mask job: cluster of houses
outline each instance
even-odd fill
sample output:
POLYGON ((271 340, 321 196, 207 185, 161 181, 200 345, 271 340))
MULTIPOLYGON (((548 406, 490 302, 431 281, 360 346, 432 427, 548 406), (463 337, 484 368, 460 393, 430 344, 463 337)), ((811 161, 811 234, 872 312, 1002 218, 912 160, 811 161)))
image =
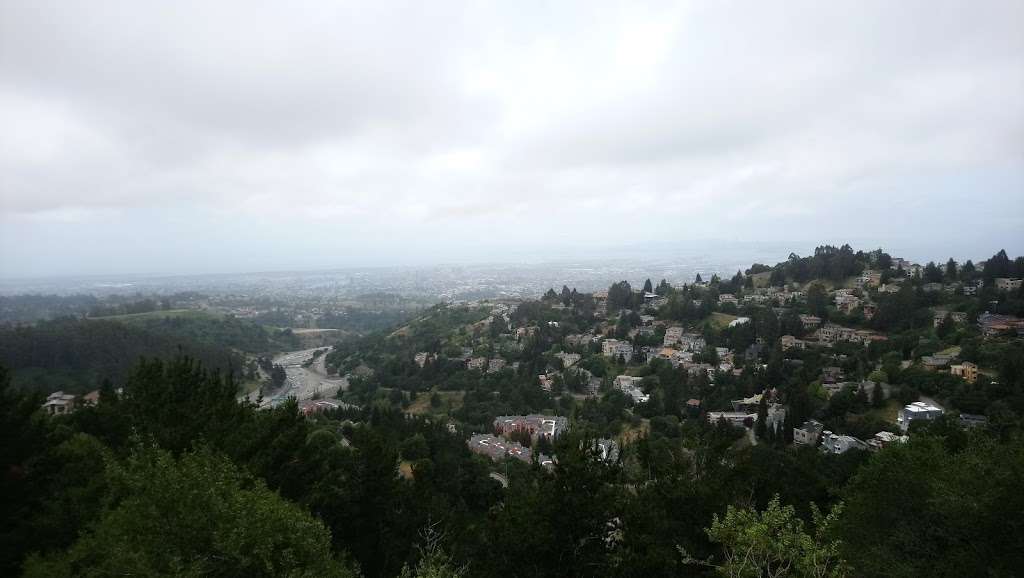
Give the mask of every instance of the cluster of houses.
POLYGON ((799 446, 818 447, 822 453, 837 455, 842 454, 852 449, 876 451, 894 443, 903 443, 908 440, 908 436, 895 434, 885 431, 879 432, 870 440, 864 441, 853 436, 838 434, 824 429, 824 425, 815 420, 809 420, 800 426, 793 429, 793 439, 795 444, 799 446))
MULTIPOLYGON (((742 427, 749 428, 754 426, 758 420, 758 410, 766 393, 770 398, 774 397, 773 391, 759 393, 751 397, 732 401, 733 411, 713 411, 707 412, 706 417, 709 423, 715 424, 723 420, 736 427, 742 427)), ((780 404, 765 400, 767 412, 766 425, 769 429, 778 429, 785 422, 786 408, 780 404)))
POLYGON ((99 404, 100 394, 99 390, 94 390, 86 394, 80 396, 59 391, 54 392, 48 395, 47 399, 41 407, 49 415, 53 416, 70 414, 80 407, 99 404))
MULTIPOLYGON (((528 435, 533 446, 541 437, 551 441, 563 434, 568 428, 568 422, 566 417, 533 414, 529 415, 499 416, 493 422, 494 433, 480 433, 472 435, 467 443, 472 452, 489 457, 493 461, 501 461, 507 458, 513 458, 528 463, 533 460, 534 453, 531 448, 508 438, 515 433, 522 433, 528 435)), ((607 462, 613 462, 618 459, 620 451, 618 444, 612 439, 596 439, 592 450, 596 459, 607 462)), ((554 461, 552 457, 542 454, 537 454, 537 460, 540 465, 547 468, 553 467, 554 461)))
MULTIPOLYGON (((741 372, 734 367, 738 361, 756 362, 771 345, 760 340, 743 353, 719 347, 711 356, 703 335, 658 318, 646 307, 656 308, 667 301, 656 293, 642 293, 646 314, 640 315, 640 324, 629 331, 629 339, 610 338, 613 323, 607 321, 592 333, 574 333, 564 337, 565 350, 553 355, 559 360, 537 377, 542 387, 550 391, 560 376, 583 376, 588 394, 596 394, 603 381, 579 366, 587 352, 598 345, 604 358, 627 364, 662 359, 695 375, 706 373, 712 380, 720 372, 741 372), (633 337, 652 337, 664 328, 664 336, 660 345, 634 346, 633 337), (715 365, 705 362, 717 357, 715 365)), ((821 424, 812 420, 793 430, 796 444, 814 445, 829 453, 842 453, 851 449, 877 450, 890 444, 905 441, 911 423, 943 415, 939 407, 918 401, 901 409, 896 424, 903 434, 880 432, 867 441, 825 430, 821 424)), ((782 351, 799 350, 814 346, 827 347, 842 343, 869 345, 887 336, 870 330, 848 327, 803 313, 798 316, 804 336, 784 335, 778 339, 782 351)), ((870 269, 856 278, 852 288, 839 288, 829 292, 835 307, 847 315, 861 314, 871 320, 878 310, 872 298, 876 293, 898 293, 907 279, 870 269)), ((471 448, 498 459, 508 455, 530 461, 530 449, 504 438, 511 432, 528 431, 531 437, 557 435, 558 425, 548 433, 537 421, 546 416, 503 416, 495 420, 495 433, 474 435, 471 448)), ((717 296, 718 305, 739 307, 744 304, 775 306, 780 316, 791 302, 807 299, 802 291, 770 287, 745 290, 736 294, 724 293, 717 296)), ((751 427, 757 422, 761 397, 769 392, 733 402, 732 411, 712 411, 703 413, 710 422, 725 421, 737 426, 751 427)), ((928 369, 944 369, 970 383, 977 381, 980 369, 968 360, 955 364, 956 358, 939 354, 922 358, 921 364, 928 369)), ((873 397, 879 388, 871 381, 845 382, 839 367, 823 368, 822 386, 827 396, 854 387, 873 397)), ((986 313, 977 319, 984 335, 994 335, 1009 331, 1024 335, 1024 320, 1011 316, 986 313)), ((651 396, 644 390, 642 377, 618 374, 610 384, 638 404, 648 402, 651 396)), ((946 284, 932 283, 922 286, 925 291, 963 292, 971 295, 981 287, 978 282, 946 284)), ((491 373, 504 369, 505 360, 467 356, 466 363, 468 368, 491 373)), ((964 312, 935 309, 932 316, 935 328, 945 323, 965 324, 969 320, 964 312)), ((786 409, 778 403, 767 403, 768 426, 778 428, 783 423, 786 409)), ((923 272, 923 267, 895 258, 893 268, 902 268, 908 279, 923 272)), ((608 317, 607 292, 594 293, 598 315, 608 317)), ((996 288, 1001 291, 1020 290, 1020 279, 997 279, 996 288)), ((519 340, 535 332, 537 327, 520 327, 513 332, 519 340)), ((985 419, 964 414, 960 421, 971 426, 985 419)), ((699 416, 702 408, 700 400, 686 402, 699 416)), ((420 367, 432 358, 423 352, 415 358, 420 367)), ((752 322, 742 316, 730 322, 730 327, 752 322)), ((888 385, 882 384, 882 395, 889 396, 888 385)))
MULTIPOLYGON (((835 433, 825 429, 823 424, 812 419, 793 429, 793 442, 799 446, 818 447, 822 453, 841 454, 853 449, 877 451, 893 443, 902 443, 908 440, 907 434, 912 423, 933 421, 943 415, 943 409, 933 404, 919 401, 907 405, 899 411, 896 424, 902 433, 900 434, 884 431, 876 433, 872 439, 865 441, 852 436, 835 433)), ((967 414, 960 414, 961 427, 973 427, 986 422, 984 417, 967 414)))
POLYGON ((989 337, 1005 333, 1014 333, 1020 337, 1024 337, 1024 319, 1009 315, 994 314, 986 312, 978 316, 978 326, 984 336, 989 337))
MULTIPOLYGON (((550 441, 564 433, 568 428, 567 418, 560 416, 550 416, 537 414, 500 416, 493 421, 493 433, 474 434, 468 442, 469 449, 475 453, 488 456, 496 462, 510 457, 529 463, 534 457, 530 448, 508 438, 515 433, 526 434, 534 443, 543 437, 550 441)), ((539 464, 550 467, 553 463, 550 457, 541 454, 537 456, 539 464)))

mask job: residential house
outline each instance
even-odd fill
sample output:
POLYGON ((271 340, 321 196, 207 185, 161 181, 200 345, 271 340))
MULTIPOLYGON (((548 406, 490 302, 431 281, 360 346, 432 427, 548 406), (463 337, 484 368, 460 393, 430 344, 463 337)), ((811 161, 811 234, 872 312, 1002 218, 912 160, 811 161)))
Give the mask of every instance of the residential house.
POLYGON ((968 429, 970 428, 983 427, 987 426, 988 422, 988 417, 981 415, 960 413, 959 417, 959 421, 961 428, 968 429))
POLYGON ((905 443, 910 438, 905 435, 897 435, 887 431, 883 431, 875 434, 875 435, 872 439, 867 441, 868 449, 872 451, 878 451, 894 443, 905 443))
POLYGON ((731 403, 735 412, 753 413, 757 412, 763 398, 764 392, 753 395, 750 397, 732 401, 731 403))
POLYGON ((100 398, 100 390, 96 389, 98 390, 93 390, 83 395, 80 400, 80 404, 87 406, 94 406, 99 404, 100 398))
POLYGON ((747 427, 755 422, 757 418, 757 413, 716 411, 707 413, 707 421, 712 424, 715 424, 722 420, 727 422, 736 427, 747 427))
POLYGON ((897 423, 903 433, 908 431, 911 423, 915 421, 930 421, 938 418, 943 414, 943 410, 935 405, 919 401, 908 405, 901 409, 897 417, 897 423))
POLYGON ((705 349, 706 345, 705 339, 700 334, 692 333, 685 333, 680 336, 678 340, 681 348, 685 350, 697 353, 702 351, 705 349))
POLYGON ((649 395, 645 394, 641 388, 643 378, 625 375, 620 375, 615 378, 614 387, 632 398, 635 403, 646 403, 649 399, 649 395))
POLYGON ((967 314, 963 312, 951 312, 944 310, 935 310, 933 314, 933 327, 937 327, 948 317, 955 323, 961 324, 966 322, 967 318, 967 314))
POLYGON ((833 297, 837 308, 847 314, 856 309, 861 303, 860 298, 855 295, 844 290, 838 290, 833 297))
POLYGON ((813 329, 817 327, 821 324, 822 320, 816 316, 800 314, 798 317, 805 330, 809 330, 813 329))
POLYGON ((805 422, 799 427, 793 429, 793 440, 795 444, 806 446, 816 446, 823 430, 823 424, 813 419, 805 422))
POLYGON ((415 354, 414 359, 415 363, 421 368, 423 368, 427 362, 431 358, 431 354, 427 352, 420 352, 415 354))
POLYGON ((996 278, 995 283, 996 289, 1000 291, 1014 291, 1020 289, 1024 280, 1013 278, 996 278))
POLYGON ((467 363, 467 368, 470 370, 484 371, 488 364, 488 358, 484 357, 477 357, 469 359, 467 363))
POLYGON ((842 369, 836 366, 827 366, 822 368, 822 383, 836 383, 842 380, 844 376, 842 369))
POLYGON ((950 374, 961 378, 969 383, 973 383, 977 380, 978 374, 978 367, 976 364, 966 361, 964 361, 959 364, 950 365, 950 374))
POLYGON ((487 368, 487 373, 492 374, 497 373, 504 369, 506 365, 506 360, 499 358, 494 358, 489 360, 487 368))
POLYGON ((822 432, 820 450, 824 453, 839 455, 844 453, 852 449, 867 450, 868 446, 865 442, 852 436, 836 434, 827 430, 822 432))
POLYGON ((718 301, 720 305, 729 304, 736 306, 739 304, 738 299, 732 294, 720 294, 718 301))
POLYGON ((763 305, 769 302, 772 298, 768 295, 756 294, 748 294, 743 297, 743 303, 750 304, 763 305))
POLYGON ((780 344, 783 351, 786 351, 792 349, 805 349, 805 342, 791 335, 784 335, 780 337, 780 344))
POLYGON ((857 330, 845 327, 835 324, 828 323, 819 328, 817 334, 820 341, 828 343, 834 343, 842 341, 853 341, 857 340, 857 330))
POLYGON ((42 407, 49 415, 65 415, 74 411, 76 407, 77 396, 70 394, 66 394, 62 391, 57 391, 50 394, 42 407))
POLYGON ((880 271, 869 270, 862 273, 856 280, 857 285, 861 287, 876 287, 880 285, 882 276, 880 271))
POLYGON ((993 314, 986 312, 978 316, 978 325, 981 330, 983 335, 987 337, 998 335, 1005 332, 1015 332, 1019 336, 1024 335, 1024 319, 1008 315, 993 314))
POLYGON ((684 332, 684 327, 674 326, 666 328, 665 334, 663 340, 663 345, 667 347, 678 344, 684 332))
POLYGON ((681 364, 689 364, 693 363, 694 354, 692 352, 672 350, 673 352, 670 357, 670 361, 674 367, 678 367, 681 364))
POLYGON ((572 353, 568 353, 562 352, 555 355, 555 357, 559 358, 562 362, 563 367, 567 368, 571 367, 580 361, 582 357, 580 354, 572 353))
POLYGON ((591 343, 595 341, 596 337, 589 334, 573 334, 566 336, 565 343, 570 347, 579 349, 588 347, 591 343))
POLYGON ((628 363, 632 360, 633 354, 633 345, 627 341, 621 341, 614 339, 608 339, 602 342, 602 354, 606 357, 614 359, 621 357, 628 363))
POLYGON ((924 368, 933 371, 949 365, 952 360, 952 356, 935 354, 931 356, 922 356, 921 361, 924 368))

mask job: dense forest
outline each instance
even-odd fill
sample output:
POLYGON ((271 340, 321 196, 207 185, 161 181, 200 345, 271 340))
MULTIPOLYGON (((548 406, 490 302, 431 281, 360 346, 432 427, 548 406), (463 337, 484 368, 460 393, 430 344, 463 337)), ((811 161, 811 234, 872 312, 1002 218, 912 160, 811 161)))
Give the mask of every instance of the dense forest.
POLYGON ((141 357, 169 358, 182 352, 200 361, 208 368, 240 371, 246 361, 241 352, 259 353, 284 348, 296 348, 295 338, 288 333, 271 331, 247 321, 201 315, 182 316, 151 316, 117 320, 91 319, 67 317, 21 326, 0 326, 0 364, 15 371, 15 385, 50 390, 63 389, 74 394, 94 389, 105 379, 118 383, 123 382, 141 357))

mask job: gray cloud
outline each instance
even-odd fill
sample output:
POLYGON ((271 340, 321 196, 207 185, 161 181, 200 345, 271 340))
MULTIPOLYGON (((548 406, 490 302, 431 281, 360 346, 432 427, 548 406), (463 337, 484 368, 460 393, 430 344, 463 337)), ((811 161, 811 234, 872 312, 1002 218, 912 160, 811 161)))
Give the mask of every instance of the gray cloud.
POLYGON ((381 261, 476 256, 497 258, 529 233, 566 246, 613 242, 616 230, 631 241, 718 238, 839 241, 856 238, 908 244, 940 227, 979 231, 972 242, 982 249, 1024 248, 1024 34, 1018 34, 1024 8, 1020 2, 791 3, 784 6, 753 2, 423 3, 173 3, 40 1, 0 5, 0 276, 111 269, 111 254, 131 270, 160 248, 190 235, 189 249, 163 258, 170 270, 216 267, 210 260, 246 261, 255 245, 274 266, 285 266, 296 253, 322 252, 325 266, 341 264, 353 250, 378 251, 381 261), (900 208, 928 212, 928 224, 870 217, 899 215, 900 208), (227 222, 267 228, 265 243, 227 222), (27 240, 50 251, 29 257, 18 249, 27 240), (127 235, 141 238, 136 244, 118 244, 127 235), (67 246, 84 248, 70 260, 67 246))

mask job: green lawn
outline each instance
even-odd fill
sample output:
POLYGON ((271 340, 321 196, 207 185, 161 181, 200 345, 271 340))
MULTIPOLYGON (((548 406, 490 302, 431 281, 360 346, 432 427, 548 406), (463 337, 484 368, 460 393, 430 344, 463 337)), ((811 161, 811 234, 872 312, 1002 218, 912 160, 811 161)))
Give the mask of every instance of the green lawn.
POLYGON ((891 398, 886 401, 886 405, 881 408, 873 409, 865 414, 866 417, 873 417, 891 423, 896 423, 897 415, 902 406, 898 399, 891 398))
POLYGON ((707 321, 717 328, 722 329, 728 326, 733 321, 739 317, 737 316, 719 312, 713 312, 707 321))

